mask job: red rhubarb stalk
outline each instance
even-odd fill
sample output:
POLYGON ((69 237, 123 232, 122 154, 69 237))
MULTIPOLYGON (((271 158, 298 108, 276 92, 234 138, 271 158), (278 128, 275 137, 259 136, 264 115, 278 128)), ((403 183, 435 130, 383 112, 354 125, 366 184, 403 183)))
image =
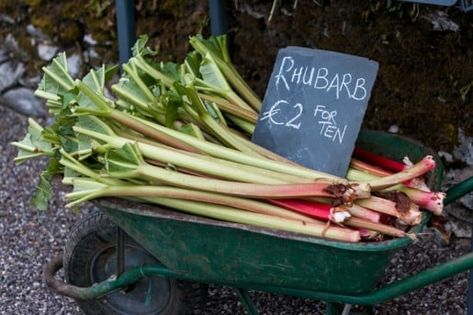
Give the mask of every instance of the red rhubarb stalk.
POLYGON ((354 156, 371 164, 382 168, 388 171, 395 172, 400 172, 405 170, 408 166, 402 163, 374 153, 360 148, 356 147, 354 151, 354 156))
POLYGON ((312 201, 296 199, 272 199, 270 202, 290 210, 316 218, 321 219, 326 221, 330 220, 339 223, 343 222, 346 217, 354 216, 374 222, 380 222, 380 215, 375 212, 353 204, 351 207, 343 207, 345 206, 334 207, 331 205, 312 201))
POLYGON ((331 220, 330 219, 330 210, 333 207, 327 204, 317 203, 309 201, 296 199, 271 199, 270 202, 277 205, 296 212, 315 218, 327 221, 331 220))

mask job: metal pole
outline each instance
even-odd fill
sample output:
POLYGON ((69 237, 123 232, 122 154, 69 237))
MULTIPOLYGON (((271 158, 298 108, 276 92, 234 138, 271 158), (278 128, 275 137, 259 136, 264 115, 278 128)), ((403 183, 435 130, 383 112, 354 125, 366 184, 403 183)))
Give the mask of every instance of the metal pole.
MULTIPOLYGON (((473 315, 473 269, 470 269, 468 275, 468 284, 467 303, 467 315, 473 315)), ((473 251, 473 238, 472 236, 471 243, 471 251, 473 251)))
MULTIPOLYGON (((136 40, 135 11, 134 0, 116 0, 115 3, 116 10, 117 28, 119 51, 119 60, 120 64, 126 63, 131 58, 131 48, 136 40)), ((118 277, 124 272, 125 266, 125 257, 124 232, 117 226, 116 241, 116 273, 118 277)))
POLYGON ((115 3, 116 8, 117 28, 119 48, 119 58, 120 64, 126 63, 131 56, 131 49, 136 39, 135 14, 134 0, 116 0, 115 3))
POLYGON ((227 27, 225 13, 225 0, 209 0, 210 21, 211 23, 211 32, 213 36, 224 35, 227 31, 227 27))

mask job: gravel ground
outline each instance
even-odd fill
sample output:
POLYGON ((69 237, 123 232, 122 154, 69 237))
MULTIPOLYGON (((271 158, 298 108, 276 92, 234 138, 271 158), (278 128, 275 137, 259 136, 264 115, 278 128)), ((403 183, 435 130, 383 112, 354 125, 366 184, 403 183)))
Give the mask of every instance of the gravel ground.
MULTIPOLYGON (((37 161, 15 166, 12 160, 16 153, 9 143, 23 136, 27 123, 25 117, 0 106, 0 164, 2 175, 0 179, 0 199, 2 203, 0 210, 0 314, 82 314, 71 299, 55 295, 48 291, 41 279, 41 267, 47 260, 60 252, 72 224, 87 214, 90 208, 84 209, 81 214, 75 214, 63 209, 62 194, 57 194, 48 211, 44 212, 32 209, 29 205, 29 199, 39 172, 43 164, 37 161)), ((451 278, 439 284, 435 284, 387 303, 375 307, 375 314, 464 314, 467 288, 466 273, 451 278)), ((419 242, 400 252, 394 257, 386 276, 385 282, 390 282, 465 253, 468 249, 469 239, 455 239, 447 246, 440 244, 431 232, 420 236, 419 242)), ((303 299, 277 296, 265 293, 251 293, 259 310, 264 314, 323 314, 325 304, 303 299)), ((196 311, 195 314, 245 314, 232 289, 209 287, 209 298, 204 310, 196 311)))

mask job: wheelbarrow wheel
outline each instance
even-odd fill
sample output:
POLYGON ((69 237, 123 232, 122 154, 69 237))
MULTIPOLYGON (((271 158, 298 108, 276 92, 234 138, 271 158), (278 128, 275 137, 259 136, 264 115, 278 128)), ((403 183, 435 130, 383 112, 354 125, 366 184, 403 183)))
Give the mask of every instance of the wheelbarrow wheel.
MULTIPOLYGON (((202 284, 179 281, 160 277, 152 277, 142 279, 129 287, 96 300, 77 300, 78 305, 88 315, 113 315, 124 314, 135 315, 142 314, 151 315, 158 314, 162 315, 187 314, 194 308, 199 308, 207 295, 207 286, 202 284)), ((96 211, 85 219, 79 222, 74 226, 66 243, 63 263, 66 282, 73 285, 84 287, 90 286, 98 282, 103 281, 116 274, 116 226, 101 211, 96 211)), ((131 238, 125 235, 125 268, 149 264, 158 263, 156 259, 131 238)))

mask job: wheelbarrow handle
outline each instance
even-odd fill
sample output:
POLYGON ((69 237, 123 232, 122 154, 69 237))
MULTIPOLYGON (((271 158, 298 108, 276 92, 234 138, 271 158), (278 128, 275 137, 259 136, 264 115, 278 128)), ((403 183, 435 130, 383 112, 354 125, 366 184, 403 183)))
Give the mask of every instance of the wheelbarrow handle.
MULTIPOLYGON (((372 292, 362 295, 348 295, 292 288, 249 284, 241 284, 242 288, 290 295, 307 298, 323 300, 327 302, 366 305, 371 305, 385 302, 425 286, 442 280, 457 274, 464 272, 473 267, 473 252, 452 260, 428 269, 409 277, 395 282, 372 292)), ((57 257, 44 266, 43 273, 43 277, 46 284, 49 288, 57 293, 77 299, 85 300, 98 298, 105 295, 121 289, 137 281, 142 277, 159 276, 194 281, 200 281, 203 279, 191 279, 172 271, 160 264, 149 265, 134 268, 125 272, 119 277, 115 279, 108 279, 88 287, 79 287, 68 284, 54 278, 55 273, 62 267, 62 257, 57 257)), ((230 283, 217 282, 217 284, 233 286, 234 284, 230 283)))
POLYGON ((267 286, 250 287, 250 289, 259 290, 269 292, 289 295, 312 299, 317 299, 332 303, 354 304, 361 305, 372 305, 382 303, 393 299, 405 294, 416 290, 425 286, 445 279, 457 274, 467 271, 473 267, 473 252, 420 272, 407 278, 402 279, 374 291, 365 294, 357 295, 350 295, 308 290, 267 286))
POLYGON ((473 176, 453 186, 447 191, 447 195, 444 201, 445 206, 446 205, 452 202, 473 191, 473 176))
POLYGON ((119 290, 137 281, 146 275, 142 273, 140 268, 138 267, 126 272, 116 279, 116 277, 112 277, 99 283, 97 283, 89 287, 79 287, 74 285, 68 284, 61 280, 56 279, 55 275, 63 266, 63 256, 60 255, 53 258, 53 259, 43 266, 43 280, 47 287, 54 292, 61 295, 70 297, 75 299, 84 300, 96 299, 108 294, 119 290))

